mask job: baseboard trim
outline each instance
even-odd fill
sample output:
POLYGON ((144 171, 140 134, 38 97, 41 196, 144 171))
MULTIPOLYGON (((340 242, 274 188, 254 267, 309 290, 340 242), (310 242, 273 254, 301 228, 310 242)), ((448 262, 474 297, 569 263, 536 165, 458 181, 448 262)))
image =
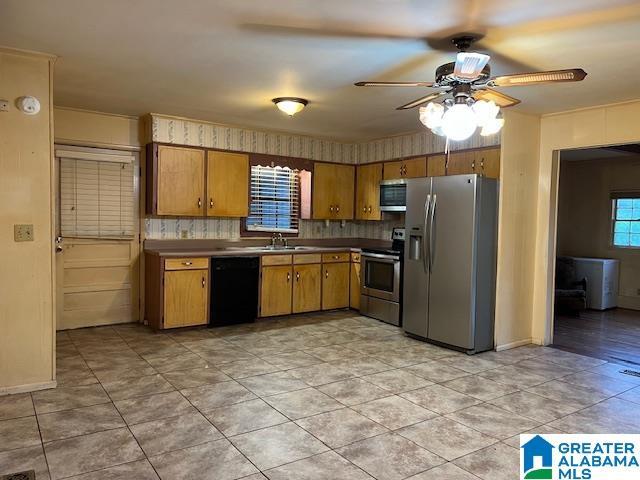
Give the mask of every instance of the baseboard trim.
POLYGON ((53 380, 54 381, 43 382, 23 385, 7 387, 0 387, 0 396, 23 393, 36 391, 55 388, 57 387, 57 381, 53 380))
POLYGON ((524 339, 496 346, 495 350, 497 351, 501 351, 511 349, 522 346, 527 345, 532 343, 532 339, 530 338, 526 338, 528 339, 524 339))

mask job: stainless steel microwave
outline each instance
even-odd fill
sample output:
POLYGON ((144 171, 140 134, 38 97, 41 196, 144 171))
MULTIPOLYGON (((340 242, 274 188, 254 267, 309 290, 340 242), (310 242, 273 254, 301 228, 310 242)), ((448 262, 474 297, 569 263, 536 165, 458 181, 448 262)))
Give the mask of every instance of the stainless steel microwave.
POLYGON ((380 183, 380 210, 388 212, 402 212, 406 211, 406 180, 402 179, 398 179, 396 180, 385 180, 380 183))

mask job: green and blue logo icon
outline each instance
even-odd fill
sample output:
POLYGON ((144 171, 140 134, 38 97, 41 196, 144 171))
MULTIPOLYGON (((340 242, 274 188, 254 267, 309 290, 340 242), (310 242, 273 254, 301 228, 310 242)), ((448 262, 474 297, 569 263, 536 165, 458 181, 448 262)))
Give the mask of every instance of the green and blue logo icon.
POLYGON ((552 480, 553 476, 553 450, 555 447, 541 436, 537 435, 521 446, 522 452, 522 467, 521 478, 528 480, 531 479, 539 479, 552 480))

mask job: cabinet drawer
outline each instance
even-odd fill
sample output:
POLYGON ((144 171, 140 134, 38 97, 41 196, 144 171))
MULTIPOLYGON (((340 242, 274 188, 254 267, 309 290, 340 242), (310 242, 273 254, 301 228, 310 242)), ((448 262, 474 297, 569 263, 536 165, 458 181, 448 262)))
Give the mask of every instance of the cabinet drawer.
POLYGON ((360 263, 361 259, 361 254, 359 253, 351 253, 351 261, 354 263, 360 263))
POLYGON ((293 264, 310 264, 321 263, 322 258, 321 254, 299 254, 293 256, 293 264))
POLYGON ((290 265, 292 262, 292 255, 262 255, 262 266, 281 265, 290 265))
POLYGON ((209 265, 209 258, 172 258, 170 259, 165 259, 165 270, 186 270, 203 269, 207 269, 209 265))
POLYGON ((326 253, 322 254, 322 263, 350 262, 350 254, 347 252, 341 252, 339 253, 326 253))

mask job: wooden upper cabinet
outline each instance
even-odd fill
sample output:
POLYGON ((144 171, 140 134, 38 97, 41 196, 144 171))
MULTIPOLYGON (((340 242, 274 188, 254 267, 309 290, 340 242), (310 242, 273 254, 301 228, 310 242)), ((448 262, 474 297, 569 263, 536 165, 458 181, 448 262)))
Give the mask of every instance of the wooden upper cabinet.
POLYGON ((379 205, 380 183, 382 179, 383 165, 379 163, 375 164, 364 165, 357 167, 356 195, 355 218, 362 220, 381 220, 381 213, 379 205))
POLYGON ((207 197, 206 212, 207 216, 224 217, 248 217, 249 192, 249 157, 245 154, 215 151, 209 151, 207 157, 207 197))
POLYGON ((427 176, 431 177, 436 176, 442 176, 446 175, 446 155, 434 155, 427 158, 427 176))
POLYGON ((491 148, 489 149, 484 149, 475 151, 475 167, 474 171, 480 175, 496 179, 500 177, 500 148, 491 148))
POLYGON ((475 161, 475 151, 464 151, 460 152, 450 153, 449 156, 447 168, 447 175, 471 174, 474 173, 475 161))
POLYGON ((313 190, 312 197, 313 219, 352 219, 354 211, 354 192, 355 170, 355 166, 330 163, 316 162, 314 166, 313 179, 313 190))
POLYGON ((160 145, 157 149, 156 177, 148 180, 156 185, 153 213, 158 215, 193 216, 200 216, 204 214, 205 186, 205 177, 204 150, 188 148, 160 145))
POLYGON ((164 315, 163 328, 171 328, 207 324, 209 299, 208 269, 194 270, 185 270, 178 270, 164 271, 164 315))
POLYGON ((322 310, 344 308, 349 307, 350 295, 349 289, 350 275, 350 263, 333 263, 329 264, 323 264, 322 295, 322 310))
POLYGON ((301 264, 293 266, 293 277, 294 275, 293 289, 292 312, 297 313, 316 311, 321 309, 321 264, 301 264))
POLYGON ((420 156, 399 161, 387 162, 384 163, 384 170, 383 179, 387 180, 405 178, 412 178, 427 177, 427 161, 425 156, 420 156))
POLYGON ((292 268, 289 264, 285 266, 267 266, 262 268, 260 314, 263 317, 268 316, 283 315, 290 314, 292 310, 292 268))

